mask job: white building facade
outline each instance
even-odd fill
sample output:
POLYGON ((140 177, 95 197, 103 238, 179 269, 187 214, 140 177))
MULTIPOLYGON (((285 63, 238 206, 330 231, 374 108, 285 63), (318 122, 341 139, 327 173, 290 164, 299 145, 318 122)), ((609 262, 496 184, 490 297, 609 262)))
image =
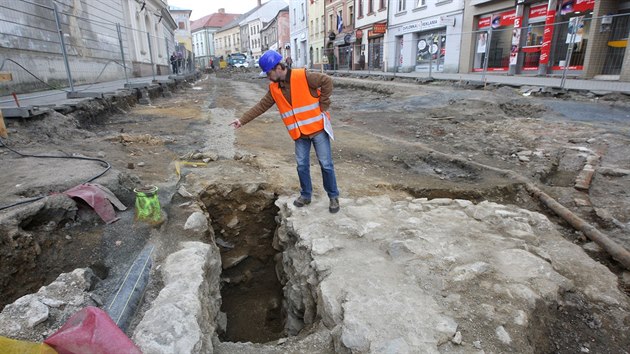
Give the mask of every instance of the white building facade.
POLYGON ((290 0, 289 6, 290 28, 291 43, 290 48, 291 55, 293 62, 293 67, 307 67, 309 62, 308 57, 308 39, 309 35, 308 30, 308 14, 306 0, 290 0))
POLYGON ((241 51, 254 59, 259 58, 262 54, 262 41, 261 32, 263 28, 277 16, 280 11, 287 7, 288 3, 284 0, 270 0, 262 5, 259 0, 259 6, 254 10, 239 23, 241 36, 241 51))
POLYGON ((385 70, 390 71, 410 72, 414 71, 425 72, 458 72, 463 19, 464 0, 439 0, 435 1, 423 0, 389 0, 390 11, 388 20, 389 24, 385 40, 386 49, 385 70))
POLYGON ((168 73, 169 63, 169 50, 174 50, 174 40, 172 35, 175 25, 174 21, 167 10, 166 3, 160 0, 149 0, 143 3, 139 3, 131 1, 124 1, 123 6, 125 19, 130 45, 128 53, 132 62, 132 75, 138 77, 150 75, 156 71, 158 75, 164 74, 168 73), (153 70, 150 65, 154 65, 153 70))
POLYGON ((313 0, 308 3, 307 15, 309 28, 308 31, 308 41, 307 39, 309 53, 307 66, 313 68, 321 68, 323 64, 324 52, 324 44, 326 32, 325 27, 324 7, 325 0, 313 0))

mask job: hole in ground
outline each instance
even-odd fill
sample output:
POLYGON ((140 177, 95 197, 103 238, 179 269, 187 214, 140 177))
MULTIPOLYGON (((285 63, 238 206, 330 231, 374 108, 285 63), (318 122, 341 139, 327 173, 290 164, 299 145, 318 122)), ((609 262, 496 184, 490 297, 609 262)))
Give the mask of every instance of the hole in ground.
POLYGON ((606 313, 601 307, 592 305, 579 293, 567 292, 560 303, 553 303, 546 305, 541 301, 537 301, 535 309, 528 326, 528 335, 530 343, 534 343, 535 353, 554 353, 563 354, 584 352, 599 353, 627 353, 627 349, 630 348, 630 337, 617 335, 616 330, 621 325, 615 322, 615 316, 610 313, 606 313))
POLYGON ((21 220, 16 227, 4 229, 0 231, 6 231, 7 236, 4 242, 0 242, 0 253, 2 260, 0 264, 0 312, 6 306, 24 295, 37 292, 39 288, 52 282, 62 273, 69 272, 77 268, 91 267, 99 278, 106 279, 110 270, 104 265, 100 251, 102 229, 90 223, 72 222, 75 217, 76 210, 60 208, 43 208, 40 212, 21 220))
POLYGON ((275 219, 279 209, 274 205, 276 196, 263 185, 232 186, 214 185, 208 187, 200 196, 209 213, 214 231, 217 245, 220 249, 223 268, 221 289, 222 301, 221 311, 227 314, 227 327, 225 333, 218 333, 221 341, 264 343, 284 337, 283 293, 282 286, 277 276, 275 258, 279 253, 272 245, 274 233, 277 226, 275 219))

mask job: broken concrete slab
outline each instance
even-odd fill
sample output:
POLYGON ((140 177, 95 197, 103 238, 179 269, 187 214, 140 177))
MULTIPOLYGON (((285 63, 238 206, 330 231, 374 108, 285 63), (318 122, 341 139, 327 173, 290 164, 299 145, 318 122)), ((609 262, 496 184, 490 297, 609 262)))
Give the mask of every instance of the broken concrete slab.
POLYGON ((93 272, 88 268, 80 268, 68 273, 63 273, 52 283, 39 289, 37 293, 25 295, 11 304, 7 305, 0 314, 0 334, 15 339, 39 342, 43 340, 45 336, 53 333, 71 316, 84 307, 97 305, 89 291, 93 287, 97 280, 93 272))
POLYGON ((220 264, 219 252, 216 246, 197 242, 183 242, 181 250, 169 255, 160 270, 164 284, 163 288, 134 331, 133 340, 144 353, 186 353, 213 352, 211 339, 218 321, 220 302, 219 279, 221 269, 220 264))
POLYGON ((618 290, 616 277, 604 266, 594 261, 579 247, 565 240, 544 215, 514 207, 485 202, 478 204, 450 199, 393 201, 386 197, 341 199, 341 212, 334 215, 328 214, 326 198, 315 198, 310 206, 298 209, 292 206, 290 197, 281 197, 275 204, 280 208, 281 224, 277 237, 283 249, 283 263, 287 281, 284 287, 289 315, 289 331, 298 332, 300 325, 311 325, 320 319, 332 334, 336 352, 363 352, 380 353, 388 350, 436 354, 445 350, 462 353, 478 350, 504 352, 528 347, 534 351, 529 337, 532 331, 548 329, 532 328, 542 306, 570 306, 563 301, 565 297, 578 292, 591 306, 604 309, 599 315, 620 326, 630 315, 630 304, 626 296, 618 290), (452 342, 458 331, 462 334, 461 345, 452 342))

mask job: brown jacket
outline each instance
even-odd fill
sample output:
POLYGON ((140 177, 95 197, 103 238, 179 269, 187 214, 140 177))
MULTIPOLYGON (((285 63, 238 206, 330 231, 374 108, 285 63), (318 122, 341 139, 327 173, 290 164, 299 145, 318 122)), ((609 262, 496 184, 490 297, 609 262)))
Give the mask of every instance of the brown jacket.
MULTIPOLYGON (((314 72, 307 71, 306 76, 311 95, 316 98, 318 87, 321 91, 319 102, 321 111, 324 112, 328 110, 330 105, 330 97, 333 87, 332 80, 328 75, 314 72)), ((243 116, 239 119, 242 125, 244 125, 264 113, 275 104, 275 102, 269 90, 266 95, 253 107, 243 114, 243 116)), ((289 103, 292 103, 291 98, 290 83, 291 69, 287 69, 287 74, 284 81, 279 83, 283 94, 289 103)))

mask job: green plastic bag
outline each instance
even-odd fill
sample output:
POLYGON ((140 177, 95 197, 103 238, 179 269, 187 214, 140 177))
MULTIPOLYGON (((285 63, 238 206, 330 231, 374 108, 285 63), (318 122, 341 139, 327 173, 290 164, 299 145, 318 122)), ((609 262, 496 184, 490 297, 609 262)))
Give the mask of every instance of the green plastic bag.
POLYGON ((136 195, 135 206, 135 220, 146 222, 152 224, 159 224, 162 220, 162 215, 161 208, 157 193, 159 187, 153 186, 144 186, 146 187, 135 188, 134 191, 136 195))

